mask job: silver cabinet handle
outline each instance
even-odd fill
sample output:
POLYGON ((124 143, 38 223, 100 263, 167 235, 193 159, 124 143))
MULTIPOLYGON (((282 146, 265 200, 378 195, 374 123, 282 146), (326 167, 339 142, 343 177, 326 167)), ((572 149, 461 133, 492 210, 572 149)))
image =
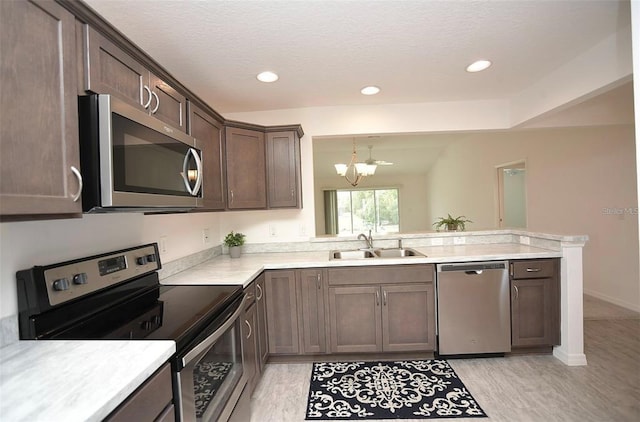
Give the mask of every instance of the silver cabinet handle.
POLYGON ((148 100, 146 103, 142 103, 143 108, 146 109, 150 106, 152 99, 152 93, 148 86, 144 85, 143 88, 148 94, 148 100))
POLYGON ((380 304, 380 296, 379 291, 376 291, 376 305, 379 306, 380 304))
POLYGON ((185 155, 183 162, 183 170, 181 174, 186 188, 189 193, 193 196, 197 196, 202 182, 202 163, 199 155, 197 150, 190 148, 185 155), (193 189, 191 188, 187 168, 190 155, 193 156, 196 166, 197 177, 193 189))
POLYGON ((256 286, 258 290, 259 295, 256 296, 256 300, 258 300, 258 301, 262 299, 263 295, 262 286, 261 288, 260 284, 256 284, 256 286))
POLYGON ((512 286, 514 287, 515 293, 515 299, 517 302, 519 295, 519 291, 517 286, 516 285, 512 286))
POLYGON ((291 189, 291 198, 295 197, 294 196, 294 189, 291 189))
POLYGON ((79 185, 78 190, 75 195, 74 194, 72 198, 73 202, 77 202, 79 199, 81 195, 83 188, 83 181, 82 176, 80 172, 76 167, 72 166, 70 168, 72 172, 76 177, 79 185))
POLYGON ((539 272, 542 270, 539 268, 526 268, 526 272, 539 272))
POLYGON ((317 273, 317 287, 320 291, 321 287, 321 278, 320 273, 317 273))
POLYGON ((231 202, 232 204, 234 201, 234 194, 233 190, 230 190, 231 202))
POLYGON ((386 306, 387 306, 387 291, 385 290, 383 290, 383 305, 386 306))
POLYGON ((246 324, 249 330, 249 332, 246 338, 247 339, 249 339, 251 337, 252 333, 252 328, 250 323, 246 320, 245 319, 245 324, 246 324))
POLYGON ((156 99, 156 105, 151 111, 152 114, 154 114, 158 111, 159 107, 159 98, 155 92, 151 91, 151 95, 156 99))

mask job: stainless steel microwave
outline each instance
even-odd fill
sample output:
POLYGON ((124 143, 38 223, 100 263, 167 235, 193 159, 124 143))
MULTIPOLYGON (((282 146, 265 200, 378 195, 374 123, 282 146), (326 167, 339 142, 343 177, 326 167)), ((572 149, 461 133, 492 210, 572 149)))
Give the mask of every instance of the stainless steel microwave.
POLYGON ((182 211, 202 206, 202 196, 203 172, 201 154, 195 139, 180 131, 165 124, 158 119, 112 96, 95 94, 79 97, 80 143, 81 171, 83 183, 82 200, 84 212, 133 211, 182 211))

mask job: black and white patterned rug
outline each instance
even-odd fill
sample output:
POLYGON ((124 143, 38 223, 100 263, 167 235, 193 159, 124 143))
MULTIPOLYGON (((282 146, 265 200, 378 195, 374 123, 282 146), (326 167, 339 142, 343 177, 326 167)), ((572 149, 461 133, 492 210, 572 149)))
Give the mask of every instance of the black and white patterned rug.
POLYGON ((446 360, 426 360, 383 362, 338 362, 314 363, 312 373, 307 407, 306 420, 356 420, 379 419, 416 419, 470 417, 487 417, 446 360))
POLYGON ((195 366, 193 375, 196 413, 196 418, 201 418, 210 402, 222 384, 233 366, 233 362, 210 362, 204 361, 199 363, 195 366))

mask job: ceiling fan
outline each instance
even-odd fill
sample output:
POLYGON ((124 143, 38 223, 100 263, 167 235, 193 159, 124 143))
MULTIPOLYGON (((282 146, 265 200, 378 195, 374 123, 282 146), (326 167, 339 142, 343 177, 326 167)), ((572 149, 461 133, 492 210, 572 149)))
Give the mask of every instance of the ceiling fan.
POLYGON ((371 165, 375 164, 376 165, 386 166, 393 165, 393 162, 389 162, 384 160, 377 160, 372 158, 372 151, 373 145, 368 145, 369 153, 369 157, 365 162, 366 164, 371 165))

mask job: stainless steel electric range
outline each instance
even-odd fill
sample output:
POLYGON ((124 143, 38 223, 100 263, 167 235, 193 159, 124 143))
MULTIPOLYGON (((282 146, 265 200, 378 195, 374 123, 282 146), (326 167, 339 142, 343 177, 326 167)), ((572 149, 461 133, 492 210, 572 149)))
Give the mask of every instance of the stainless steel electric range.
POLYGON ((84 339, 175 340, 177 353, 171 358, 176 419, 183 421, 202 421, 225 420, 229 417, 247 381, 243 368, 241 344, 241 313, 244 307, 245 296, 241 286, 185 285, 170 286, 160 285, 158 275, 161 265, 157 244, 153 243, 59 263, 35 267, 17 272, 20 339, 84 339))

